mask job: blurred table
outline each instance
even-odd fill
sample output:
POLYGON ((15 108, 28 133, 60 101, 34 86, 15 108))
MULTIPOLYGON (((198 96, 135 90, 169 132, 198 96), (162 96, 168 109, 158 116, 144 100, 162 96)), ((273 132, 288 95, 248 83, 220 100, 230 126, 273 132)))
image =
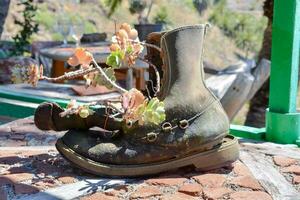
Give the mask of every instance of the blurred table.
MULTIPOLYGON (((53 61, 51 72, 51 77, 56 77, 60 76, 69 71, 72 71, 72 69, 66 69, 66 62, 68 58, 72 56, 76 48, 74 45, 69 45, 65 47, 59 46, 42 49, 40 52, 41 55, 46 57, 52 59, 53 61)), ((117 80, 126 80, 126 88, 128 89, 134 86, 138 89, 145 89, 145 70, 149 66, 141 62, 137 62, 137 65, 131 69, 124 67, 119 68, 121 69, 116 69, 116 76, 117 80), (135 80, 135 85, 134 83, 135 80)), ((107 56, 110 54, 109 46, 109 42, 101 42, 97 43, 91 43, 87 45, 82 45, 82 47, 86 49, 93 54, 94 57, 97 62, 98 63, 103 66, 105 64, 107 56)))

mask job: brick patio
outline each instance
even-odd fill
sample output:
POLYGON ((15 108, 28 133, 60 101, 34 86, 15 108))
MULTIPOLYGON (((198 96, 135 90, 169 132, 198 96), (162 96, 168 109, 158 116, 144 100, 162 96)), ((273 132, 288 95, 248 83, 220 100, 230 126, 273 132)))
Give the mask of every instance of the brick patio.
POLYGON ((203 173, 188 167, 151 177, 135 179, 109 179, 93 176, 73 167, 60 156, 53 145, 57 137, 64 133, 41 132, 33 126, 31 117, 8 124, 0 126, 0 179, 0 200, 15 199, 27 200, 60 199, 105 200, 118 199, 147 199, 178 200, 199 199, 212 200, 216 199, 251 200, 291 199, 295 200, 300 199, 299 193, 300 189, 300 150, 292 146, 277 145, 270 143, 255 143, 247 141, 241 141, 241 159, 227 167, 203 173), (264 171, 268 173, 275 170, 274 177, 257 173, 252 173, 258 170, 260 161, 267 162, 264 171), (252 162, 248 159, 252 154, 254 159, 256 155, 263 159, 252 162), (279 183, 268 181, 275 177, 281 181, 279 183), (273 188, 287 187, 286 189, 277 191, 273 188), (265 175, 266 179, 259 177, 265 175))

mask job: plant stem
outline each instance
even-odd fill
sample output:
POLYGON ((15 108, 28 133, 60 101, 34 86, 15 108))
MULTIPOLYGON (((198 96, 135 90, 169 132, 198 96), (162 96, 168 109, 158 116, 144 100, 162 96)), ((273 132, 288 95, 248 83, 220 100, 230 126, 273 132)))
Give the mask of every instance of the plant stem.
POLYGON ((108 107, 109 106, 115 110, 120 114, 123 115, 124 113, 125 112, 121 110, 111 103, 112 102, 107 101, 106 103, 108 107))
POLYGON ((108 77, 101 67, 99 66, 95 60, 94 58, 92 61, 92 62, 96 68, 107 81, 118 91, 122 94, 128 92, 127 90, 118 85, 108 77))
POLYGON ((154 95, 156 96, 157 94, 160 90, 160 76, 156 66, 146 59, 141 57, 138 57, 138 59, 148 64, 149 64, 149 66, 153 68, 155 72, 156 76, 156 90, 154 95))
POLYGON ((92 72, 94 72, 99 71, 102 76, 116 89, 121 93, 123 93, 127 92, 127 90, 121 87, 114 82, 107 76, 103 70, 97 63, 93 58, 92 64, 93 63, 96 68, 90 68, 85 70, 81 69, 79 70, 66 73, 63 75, 58 77, 52 78, 44 76, 39 79, 44 80, 55 82, 56 81, 68 80, 83 76, 92 72))
POLYGON ((92 72, 99 71, 95 68, 88 68, 90 69, 86 69, 84 70, 82 69, 66 73, 64 75, 57 77, 52 78, 50 77, 44 76, 39 79, 44 80, 55 82, 58 81, 68 80, 76 78, 83 76, 92 72))

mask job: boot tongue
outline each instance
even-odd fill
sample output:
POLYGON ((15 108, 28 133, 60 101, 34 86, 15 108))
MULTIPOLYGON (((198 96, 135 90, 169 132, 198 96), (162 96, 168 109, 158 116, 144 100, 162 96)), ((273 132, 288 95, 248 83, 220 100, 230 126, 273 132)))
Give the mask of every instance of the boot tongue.
MULTIPOLYGON (((164 68, 163 63, 162 56, 160 52, 153 48, 147 47, 147 58, 150 62, 156 66, 159 73, 161 79, 163 78, 164 74, 164 68)), ((148 34, 147 38, 146 43, 155 45, 159 47, 160 47, 161 41, 161 37, 167 32, 153 32, 149 34, 148 34)), ((147 84, 148 90, 149 88, 150 96, 152 96, 153 97, 155 92, 150 88, 156 88, 156 74, 153 68, 151 66, 149 69, 149 80, 150 80, 147 84)), ((158 95, 158 97, 160 100, 164 100, 160 98, 161 91, 158 95)), ((160 86, 163 87, 163 85, 160 86)))

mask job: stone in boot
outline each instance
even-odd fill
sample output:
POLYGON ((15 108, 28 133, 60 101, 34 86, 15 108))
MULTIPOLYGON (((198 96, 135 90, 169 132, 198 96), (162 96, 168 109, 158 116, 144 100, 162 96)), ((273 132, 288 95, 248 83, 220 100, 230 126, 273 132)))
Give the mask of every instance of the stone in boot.
POLYGON ((163 61, 161 91, 158 95, 159 99, 164 101, 166 113, 166 119, 161 125, 146 125, 142 126, 135 124, 131 127, 122 126, 119 137, 107 139, 88 131, 68 131, 55 145, 65 158, 79 167, 94 174, 114 176, 135 176, 153 174, 184 166, 193 165, 201 170, 207 170, 223 166, 238 159, 238 144, 236 139, 227 135, 229 130, 229 122, 225 113, 218 100, 205 85, 203 76, 202 55, 206 25, 191 26, 183 27, 165 33, 161 39, 162 57, 163 61))

